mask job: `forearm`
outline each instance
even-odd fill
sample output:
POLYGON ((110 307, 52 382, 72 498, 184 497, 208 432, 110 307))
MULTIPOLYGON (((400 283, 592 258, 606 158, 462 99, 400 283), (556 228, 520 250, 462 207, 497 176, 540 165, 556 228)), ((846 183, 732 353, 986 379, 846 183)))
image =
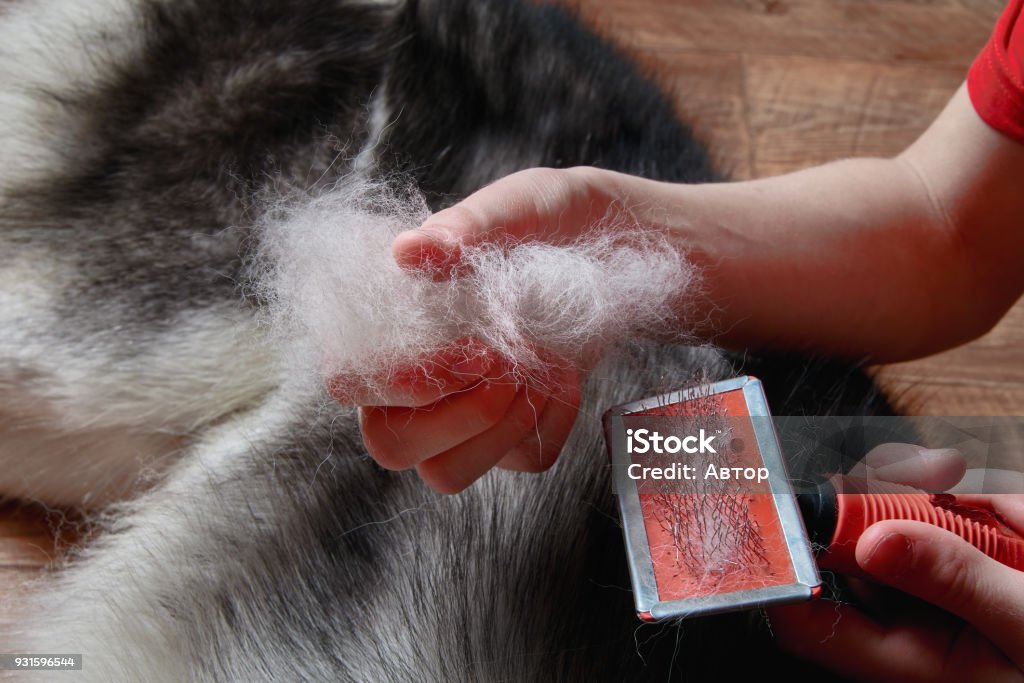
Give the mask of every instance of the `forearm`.
POLYGON ((668 228, 704 273, 705 290, 696 309, 698 320, 706 316, 701 334, 713 334, 718 342, 739 347, 815 348, 833 353, 891 359, 920 355, 963 341, 963 333, 945 323, 967 304, 969 274, 959 256, 954 234, 935 216, 916 176, 903 164, 894 160, 860 159, 839 162, 780 177, 740 183, 693 186, 664 185, 637 187, 633 179, 623 179, 622 200, 642 223, 668 228), (634 198, 650 191, 657 199, 635 203, 634 198))
POLYGON ((967 341, 988 331, 1024 290, 1024 270, 1017 264, 1024 251, 1024 191, 1024 146, 995 132, 978 118, 962 87, 932 126, 899 158, 846 160, 779 177, 744 182, 687 186, 663 183, 592 168, 526 170, 504 178, 428 219, 419 229, 400 234, 392 246, 397 263, 417 269, 428 263, 436 276, 446 277, 458 260, 461 246, 497 239, 541 239, 554 243, 569 241, 602 221, 609 211, 627 214, 646 226, 665 228, 704 272, 705 292, 687 307, 688 330, 738 348, 816 349, 827 353, 891 361, 926 355, 967 341))
POLYGON ((1017 297, 1024 283, 1016 263, 1024 243, 1020 220, 1022 205, 1017 179, 1024 177, 1024 149, 988 129, 974 114, 962 90, 924 136, 899 158, 845 160, 783 176, 739 183, 681 186, 617 175, 608 182, 614 199, 645 224, 668 228, 705 274, 705 292, 696 308, 702 332, 735 347, 812 348, 832 353, 890 361, 921 356, 963 343, 987 331, 1017 297))

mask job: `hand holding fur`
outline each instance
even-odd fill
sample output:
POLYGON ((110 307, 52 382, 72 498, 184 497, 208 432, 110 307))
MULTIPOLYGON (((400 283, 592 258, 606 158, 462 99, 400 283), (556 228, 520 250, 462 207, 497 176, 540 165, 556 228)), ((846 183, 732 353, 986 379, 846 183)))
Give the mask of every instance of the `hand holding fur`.
POLYGON ((403 268, 391 257, 392 242, 397 235, 423 223, 429 212, 414 193, 398 193, 367 181, 351 181, 305 203, 270 213, 265 222, 259 264, 260 291, 269 303, 269 322, 281 348, 297 370, 316 373, 339 394, 365 404, 419 403, 420 399, 394 390, 416 377, 425 385, 435 380, 442 396, 450 378, 435 378, 434 368, 465 366, 471 379, 485 352, 501 358, 510 382, 545 385, 557 367, 586 368, 617 344, 639 337, 680 337, 680 303, 697 281, 694 269, 663 234, 604 221, 560 244, 516 238, 460 245, 459 269, 437 277, 403 268), (444 349, 446 356, 440 363, 436 355, 444 349))
MULTIPOLYGON (((363 404, 360 422, 365 445, 378 462, 391 469, 414 467, 435 490, 459 492, 495 465, 523 471, 544 471, 554 462, 574 422, 579 401, 579 375, 609 349, 636 336, 678 336, 682 323, 677 314, 680 302, 696 281, 695 270, 662 234, 642 231, 622 220, 593 219, 582 187, 562 182, 537 184, 538 174, 518 174, 522 202, 507 204, 509 215, 486 217, 505 227, 485 234, 463 231, 447 251, 433 251, 429 233, 402 230, 423 223, 427 212, 412 192, 406 198, 369 183, 338 188, 265 226, 264 285, 277 335, 300 366, 318 373, 336 400, 363 404)), ((467 210, 457 207, 425 221, 437 223, 467 210)))
MULTIPOLYGON (((608 214, 608 205, 589 200, 582 173, 536 171, 516 174, 482 190, 465 203, 428 218, 419 229, 400 232, 391 245, 394 262, 380 265, 380 271, 411 282, 389 289, 420 294, 391 309, 412 314, 408 327, 396 320, 389 350, 386 334, 375 339, 385 344, 384 356, 359 353, 361 361, 337 364, 349 351, 336 349, 344 330, 327 342, 327 377, 332 395, 343 402, 363 402, 359 424, 370 454, 385 467, 399 469, 415 466, 426 482, 442 493, 457 493, 495 465, 521 471, 544 471, 555 462, 580 406, 580 376, 605 350, 634 336, 662 336, 679 334, 678 302, 695 281, 694 270, 664 238, 608 214), (502 213, 474 214, 472 206, 484 206, 496 187, 513 197, 500 205, 502 213), (419 325, 425 308, 447 328, 428 331, 419 325), (481 225, 500 225, 484 233, 481 225)), ((412 211, 408 220, 423 218, 412 211)))

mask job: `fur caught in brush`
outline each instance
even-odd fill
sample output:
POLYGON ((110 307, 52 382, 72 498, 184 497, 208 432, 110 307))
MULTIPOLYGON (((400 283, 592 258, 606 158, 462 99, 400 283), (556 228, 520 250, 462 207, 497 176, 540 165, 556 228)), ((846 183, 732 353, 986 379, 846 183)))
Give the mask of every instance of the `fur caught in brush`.
POLYGON ((777 657, 764 631, 724 617, 691 624, 636 624, 598 417, 606 407, 664 391, 697 377, 710 381, 748 370, 762 377, 780 414, 884 410, 864 376, 844 366, 789 359, 739 361, 712 348, 622 341, 666 331, 695 282, 692 269, 656 233, 625 242, 613 229, 561 248, 530 244, 471 251, 467 277, 438 283, 400 270, 389 260, 390 236, 503 175, 531 166, 593 165, 678 183, 718 179, 705 154, 654 82, 561 7, 516 0, 173 0, 17 0, 0 8, 0 464, 1 494, 102 510, 95 535, 0 611, 0 649, 11 652, 84 654, 78 681, 497 680, 617 681, 761 675, 777 657), (538 345, 590 367, 602 351, 617 348, 590 369, 577 422, 556 467, 542 477, 495 470, 459 496, 435 495, 411 472, 384 471, 364 451, 354 411, 328 400, 322 379, 338 372, 374 389, 401 365, 465 335, 479 338, 514 360, 526 377, 544 369, 538 345), (279 187, 298 188, 313 200, 297 202, 279 187))

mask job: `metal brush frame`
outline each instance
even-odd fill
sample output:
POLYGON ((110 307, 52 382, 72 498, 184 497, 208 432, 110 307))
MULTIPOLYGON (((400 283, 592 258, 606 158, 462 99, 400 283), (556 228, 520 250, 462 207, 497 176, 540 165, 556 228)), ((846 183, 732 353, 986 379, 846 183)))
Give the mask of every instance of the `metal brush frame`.
POLYGON ((615 491, 618 495, 626 550, 637 613, 643 620, 650 621, 706 615, 809 600, 820 593, 821 580, 811 551, 809 539, 792 490, 761 382, 754 377, 744 376, 648 398, 614 407, 606 412, 603 419, 606 442, 611 453, 615 491), (706 596, 667 601, 660 599, 636 482, 628 477, 627 470, 630 460, 626 451, 623 417, 701 397, 725 393, 742 388, 749 417, 765 417, 751 421, 762 459, 770 474, 768 479, 776 512, 781 525, 796 583, 706 596))

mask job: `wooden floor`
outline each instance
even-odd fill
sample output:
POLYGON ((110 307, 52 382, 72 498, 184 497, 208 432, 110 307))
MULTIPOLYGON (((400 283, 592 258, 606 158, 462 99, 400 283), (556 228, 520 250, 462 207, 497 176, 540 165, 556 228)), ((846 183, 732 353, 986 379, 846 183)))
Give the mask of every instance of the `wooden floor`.
MULTIPOLYGON (((967 67, 986 39, 1004 0, 576 0, 584 16, 653 70, 676 95, 680 111, 708 141, 717 160, 736 178, 750 178, 780 173, 842 157, 896 154, 926 127, 963 79, 967 67)), ((924 360, 879 368, 878 377, 905 412, 938 415, 1024 415, 1024 304, 1020 304, 991 334, 965 347, 924 360)), ((51 529, 59 516, 0 506, 0 598, 28 578, 53 554, 55 543, 51 529)))

